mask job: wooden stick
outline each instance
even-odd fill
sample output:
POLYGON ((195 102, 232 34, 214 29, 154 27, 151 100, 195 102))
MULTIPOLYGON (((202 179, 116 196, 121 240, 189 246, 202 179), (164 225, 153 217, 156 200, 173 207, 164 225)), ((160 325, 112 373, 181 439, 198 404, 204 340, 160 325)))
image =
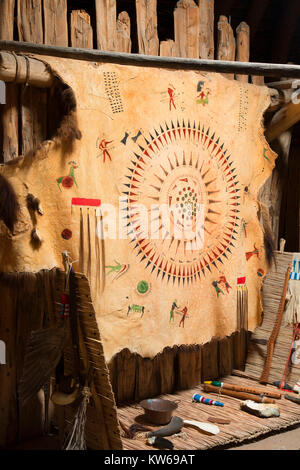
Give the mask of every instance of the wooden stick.
POLYGON ((181 57, 199 58, 199 9, 193 0, 179 0, 174 11, 174 27, 175 41, 178 54, 181 57))
MULTIPOLYGON (((236 37, 237 45, 236 56, 236 60, 242 62, 248 62, 250 55, 250 29, 246 22, 241 22, 238 26, 236 30, 236 37)), ((236 79, 237 77, 237 81, 248 82, 248 77, 244 75, 237 74, 236 79)))
POLYGON ((273 357, 274 348, 275 344, 279 331, 284 311, 286 296, 291 268, 291 266, 289 266, 286 272, 283 290, 278 311, 278 315, 267 345, 267 355, 265 364, 264 369, 260 378, 259 383, 267 383, 269 377, 270 369, 273 357))
POLYGON ((210 385, 205 385, 207 384, 203 385, 203 390, 206 392, 212 392, 221 395, 225 395, 229 396, 243 400, 250 400, 254 401, 258 403, 272 403, 272 404, 276 403, 275 400, 271 399, 272 398, 259 397, 258 395, 242 392, 241 392, 225 389, 221 387, 217 387, 210 385))
POLYGON ((137 27, 138 31, 138 39, 139 53, 141 54, 158 55, 159 45, 157 30, 157 0, 136 0, 137 27))
MULTIPOLYGON (((234 61, 236 52, 236 45, 233 31, 230 24, 229 24, 226 16, 220 16, 218 23, 218 35, 217 58, 219 60, 225 60, 234 61)), ((234 79, 234 74, 226 74, 226 77, 230 79, 234 79)))
POLYGON ((203 59, 214 59, 214 0, 199 0, 199 57, 203 59))
POLYGON ((199 59, 175 57, 164 57, 139 54, 133 54, 114 52, 108 52, 96 50, 89 50, 81 48, 63 47, 4 40, 6 41, 0 41, 0 50, 28 53, 39 55, 44 55, 79 60, 128 65, 156 67, 172 69, 187 70, 198 70, 222 73, 252 74, 268 76, 288 76, 292 78, 300 78, 300 66, 293 64, 284 64, 237 62, 199 59))
MULTIPOLYGON (((221 387, 225 389, 250 393, 257 395, 262 395, 267 396, 273 398, 280 399, 281 397, 281 393, 275 392, 266 391, 262 389, 258 389, 251 387, 242 386, 221 382, 221 387)), ((216 383, 212 382, 211 384, 208 382, 204 382, 205 384, 209 384, 214 386, 218 386, 216 383)))
POLYGON ((98 49, 109 51, 113 51, 116 50, 117 38, 116 22, 117 18, 116 7, 116 0, 95 0, 96 12, 96 19, 97 41, 97 45, 98 49))
POLYGON ((42 61, 32 58, 27 58, 24 56, 15 56, 11 53, 7 52, 0 52, 0 80, 7 82, 18 83, 24 83, 41 88, 48 88, 52 86, 53 82, 53 76, 42 61))

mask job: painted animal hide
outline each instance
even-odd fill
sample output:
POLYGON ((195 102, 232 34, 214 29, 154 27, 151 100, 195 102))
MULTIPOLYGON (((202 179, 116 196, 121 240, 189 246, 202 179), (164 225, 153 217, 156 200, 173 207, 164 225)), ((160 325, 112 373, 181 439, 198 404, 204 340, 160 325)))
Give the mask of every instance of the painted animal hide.
POLYGON ((76 96, 78 121, 82 136, 71 151, 57 141, 46 142, 36 155, 2 168, 1 172, 11 183, 16 192, 20 206, 18 221, 13 235, 1 224, 0 269, 6 271, 35 271, 62 265, 61 252, 68 249, 76 271, 83 271, 88 275, 107 360, 124 347, 151 358, 166 346, 205 343, 213 337, 231 334, 237 327, 237 280, 245 277, 249 298, 249 329, 253 330, 261 320, 260 290, 263 277, 267 270, 262 231, 257 217, 258 205, 257 200, 258 190, 271 173, 275 158, 263 135, 262 115, 269 103, 268 89, 230 80, 216 74, 92 63, 44 57, 52 68, 73 90, 76 96), (25 203, 29 192, 40 199, 44 215, 37 214, 33 217, 25 203), (31 231, 37 229, 41 242, 32 244, 31 231))

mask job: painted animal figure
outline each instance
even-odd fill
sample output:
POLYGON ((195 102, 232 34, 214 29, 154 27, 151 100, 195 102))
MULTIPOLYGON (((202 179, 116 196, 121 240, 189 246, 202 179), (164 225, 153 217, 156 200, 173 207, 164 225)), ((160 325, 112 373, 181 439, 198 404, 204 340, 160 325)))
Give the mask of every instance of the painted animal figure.
POLYGON ((76 187, 77 186, 78 186, 76 181, 74 171, 78 166, 76 162, 72 161, 70 161, 69 164, 71 167, 68 175, 66 176, 61 177, 56 180, 60 191, 62 191, 61 188, 61 184, 64 188, 68 189, 72 187, 75 182, 76 187))
POLYGON ((198 96, 196 101, 198 105, 199 104, 202 104, 203 106, 207 105, 209 101, 208 98, 208 97, 210 93, 208 90, 206 96, 205 93, 202 91, 199 96, 198 96))
POLYGON ((138 305, 134 304, 133 304, 129 306, 128 307, 127 316, 129 315, 130 311, 137 312, 135 313, 139 313, 143 314, 141 316, 142 319, 144 313, 145 307, 143 306, 138 305))

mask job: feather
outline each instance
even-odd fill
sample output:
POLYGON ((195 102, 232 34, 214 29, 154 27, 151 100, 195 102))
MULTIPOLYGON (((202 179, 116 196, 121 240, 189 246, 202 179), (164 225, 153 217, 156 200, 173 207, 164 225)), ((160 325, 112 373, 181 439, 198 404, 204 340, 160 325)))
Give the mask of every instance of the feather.
POLYGON ((11 184, 7 179, 0 175, 0 220, 2 220, 10 231, 13 232, 15 224, 16 224, 19 210, 19 205, 16 194, 11 184))

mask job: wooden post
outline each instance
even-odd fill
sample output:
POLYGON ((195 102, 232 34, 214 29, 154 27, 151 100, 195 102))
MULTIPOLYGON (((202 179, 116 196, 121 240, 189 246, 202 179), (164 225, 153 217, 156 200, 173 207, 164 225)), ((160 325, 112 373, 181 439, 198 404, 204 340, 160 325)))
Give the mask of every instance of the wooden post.
MULTIPOLYGON (((22 145, 20 150, 23 155, 35 148, 47 137, 47 91, 31 87, 24 84, 21 88, 21 99, 22 145)), ((18 23, 19 41, 31 42, 39 44, 43 42, 42 6, 42 0, 18 0, 18 23)))
POLYGON ((158 55, 159 49, 159 43, 157 31, 157 0, 136 0, 137 25, 138 33, 138 39, 139 53, 149 55, 158 55))
MULTIPOLYGON (((44 38, 45 44, 50 44, 58 46, 66 47, 69 45, 68 32, 67 9, 67 0, 44 0, 44 30, 45 28, 44 38)), ((53 85, 48 91, 48 102, 47 113, 48 117, 47 128, 47 134, 50 139, 56 134, 58 125, 61 119, 61 108, 58 103, 57 96, 57 91, 53 85)))
POLYGON ((200 25, 199 36, 199 57, 203 59, 214 59, 214 0, 199 0, 199 21, 200 25))
POLYGON ((174 30, 176 47, 179 57, 194 58, 199 58, 199 9, 193 0, 179 0, 174 11, 174 30))
POLYGON ((132 44, 131 45, 130 28, 130 18, 127 12, 125 11, 124 11, 119 14, 117 21, 116 32, 116 50, 120 52, 125 52, 130 53, 132 44))
POLYGON ((67 9, 67 0, 44 0, 44 44, 51 44, 59 46, 68 46, 68 32, 67 9))
POLYGON ((18 0, 18 19, 17 23, 18 25, 19 41, 32 42, 43 44, 43 36, 42 13, 42 0, 18 0))
POLYGON ((13 40, 14 20, 14 14, 15 0, 1 0, 0 5, 0 38, 3 39, 9 40, 13 40))
MULTIPOLYGON (((220 16, 218 23, 218 37, 217 60, 225 60, 234 61, 236 52, 236 45, 233 31, 231 25, 229 24, 226 16, 220 16)), ((223 74, 230 79, 234 79, 234 74, 223 74)))
POLYGON ((160 43, 160 56, 178 57, 179 53, 178 55, 176 44, 174 40, 168 39, 170 40, 162 41, 160 43))
POLYGON ((96 10, 97 39, 97 48, 101 50, 112 51, 116 50, 116 35, 117 37, 116 28, 116 0, 95 0, 96 10))
POLYGON ((73 10, 71 14, 71 46, 74 47, 86 48, 93 49, 93 30, 90 23, 90 17, 88 13, 84 10, 73 10))
MULTIPOLYGON (((6 84, 6 105, 0 105, 0 121, 1 125, 0 140, 1 151, 0 154, 0 163, 9 161, 19 155, 18 126, 19 96, 19 88, 14 84, 6 84)), ((0 3, 0 40, 13 40, 14 18, 14 12, 15 0, 2 0, 0 3)))
MULTIPOLYGON (((246 22, 241 22, 238 26, 236 30, 236 39, 237 45, 236 56, 236 60, 242 62, 249 62, 250 54, 250 29, 246 22)), ((247 82, 248 84, 248 75, 238 75, 237 73, 236 78, 238 81, 247 82)))

